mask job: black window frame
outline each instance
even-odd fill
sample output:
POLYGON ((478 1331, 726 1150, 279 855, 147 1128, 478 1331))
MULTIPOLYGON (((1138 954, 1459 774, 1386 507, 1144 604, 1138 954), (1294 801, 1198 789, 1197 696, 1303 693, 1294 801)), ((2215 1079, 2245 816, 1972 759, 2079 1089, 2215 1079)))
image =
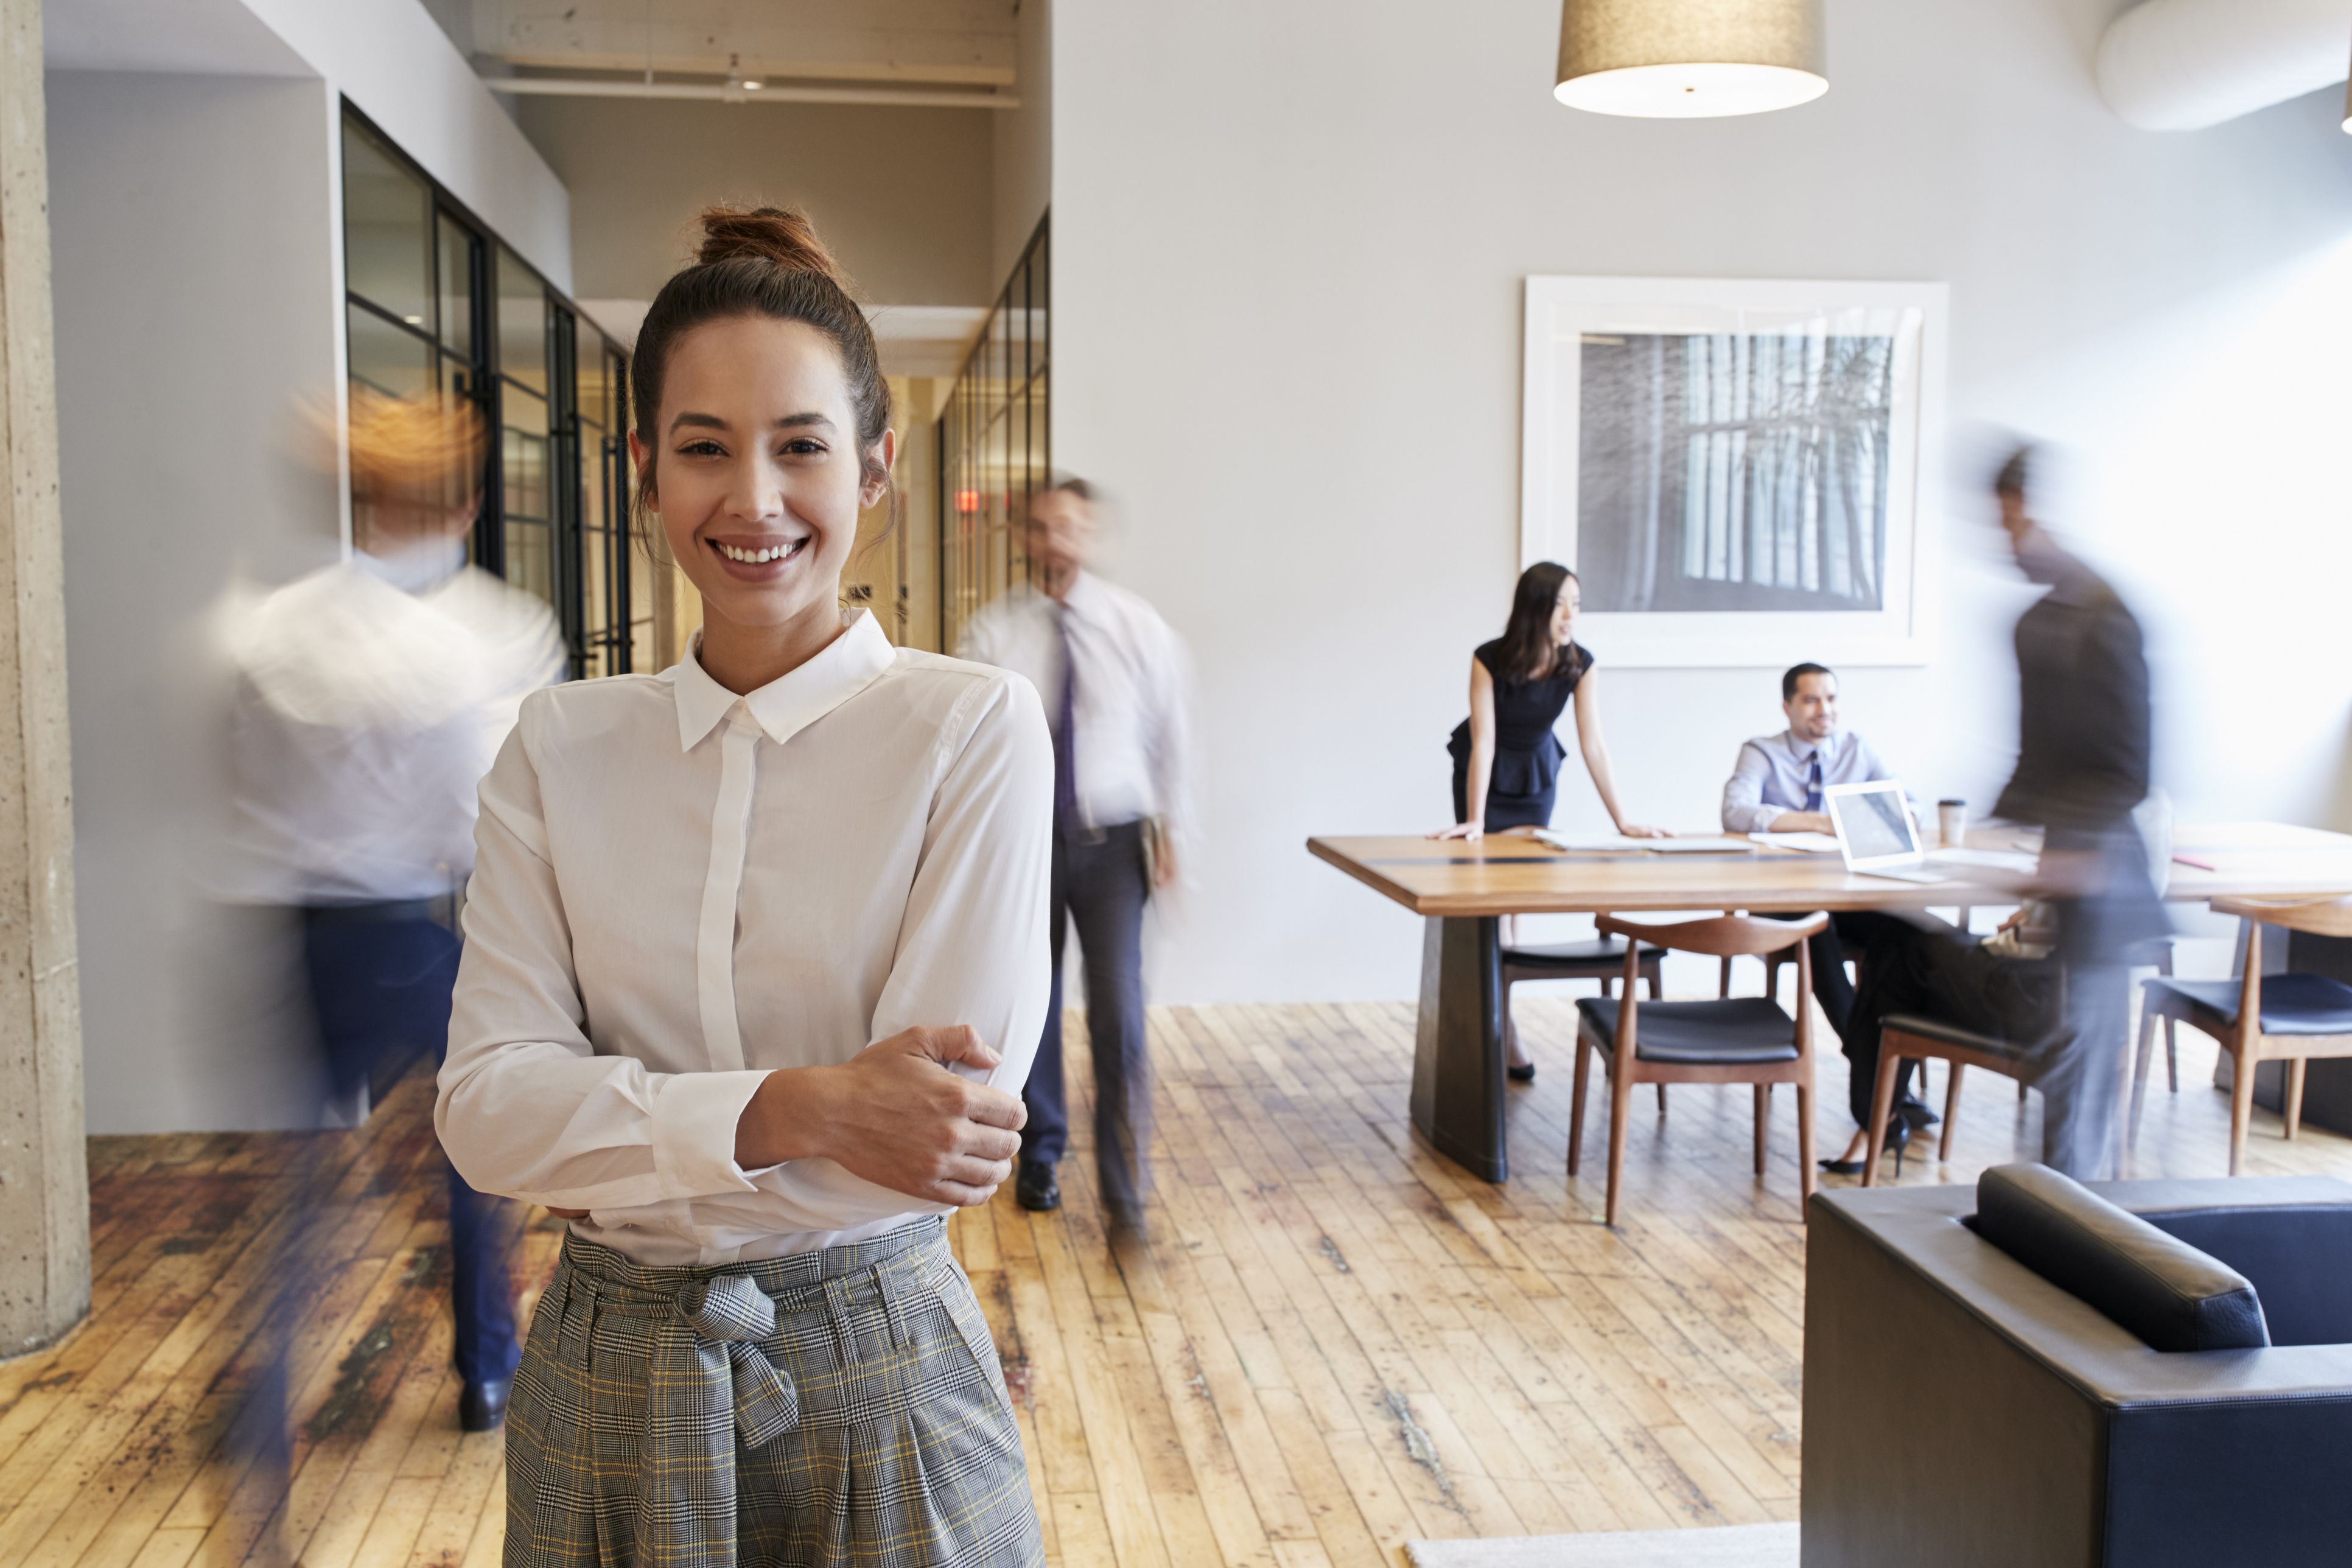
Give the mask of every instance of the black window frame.
MULTIPOLYGON (((583 552, 589 546, 578 370, 580 309, 496 231, 439 183, 356 105, 341 100, 343 132, 356 128, 377 152, 417 179, 429 194, 426 289, 436 315, 432 331, 410 323, 352 288, 346 267, 344 302, 417 341, 430 356, 437 385, 452 361, 462 366, 457 391, 477 405, 488 437, 480 478, 482 500, 470 541, 472 563, 502 579, 508 579, 506 541, 508 512, 503 453, 509 380, 499 329, 500 251, 509 254, 540 286, 544 302, 550 546, 550 604, 565 640, 571 676, 628 673, 635 663, 630 591, 634 567, 625 430, 612 427, 625 417, 630 355, 591 321, 605 358, 606 407, 598 425, 606 521, 595 530, 607 554, 601 618, 585 603, 587 574, 583 552), (468 354, 447 345, 437 318, 444 299, 439 226, 446 221, 469 237, 468 354)), ((541 395, 516 381, 519 395, 541 395)), ((346 199, 345 255, 350 253, 346 199)))
POLYGON ((952 651, 966 624, 993 598, 1034 576, 1022 532, 1029 498, 1053 481, 1050 420, 1052 344, 1050 211, 1041 216, 980 329, 979 336, 943 403, 937 427, 938 541, 937 561, 938 637, 942 651, 952 651), (988 489, 990 444, 1000 440, 1006 458, 998 491, 988 489))

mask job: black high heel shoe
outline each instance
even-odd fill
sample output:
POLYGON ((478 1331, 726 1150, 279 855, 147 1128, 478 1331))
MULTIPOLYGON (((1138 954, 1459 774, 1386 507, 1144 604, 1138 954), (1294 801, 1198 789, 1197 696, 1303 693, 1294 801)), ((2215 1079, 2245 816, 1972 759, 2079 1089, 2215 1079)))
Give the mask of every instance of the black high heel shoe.
POLYGON ((1507 1077, 1511 1080, 1523 1083, 1533 1081, 1536 1076, 1536 1064, 1531 1060, 1527 1063, 1507 1067, 1507 1077))
MULTIPOLYGON (((1904 1152, 1912 1138, 1912 1127, 1899 1112, 1890 1114, 1882 1150, 1895 1152, 1896 1163, 1895 1175, 1900 1176, 1904 1152)), ((1849 1160, 1822 1160, 1818 1163, 1824 1173, 1841 1175, 1857 1175, 1864 1171, 1867 1155, 1849 1160)))

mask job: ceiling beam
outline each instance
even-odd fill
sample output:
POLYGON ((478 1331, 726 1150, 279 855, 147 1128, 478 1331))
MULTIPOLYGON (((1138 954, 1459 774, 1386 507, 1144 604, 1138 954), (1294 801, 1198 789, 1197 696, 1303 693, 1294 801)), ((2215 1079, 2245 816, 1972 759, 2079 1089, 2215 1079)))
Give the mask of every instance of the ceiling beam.
POLYGON ((724 76, 733 68, 744 74, 800 79, 929 83, 971 87, 1013 86, 1018 20, 1014 0, 869 0, 849 6, 834 0, 474 0, 474 41, 478 52, 518 67, 580 71, 610 70, 724 76))

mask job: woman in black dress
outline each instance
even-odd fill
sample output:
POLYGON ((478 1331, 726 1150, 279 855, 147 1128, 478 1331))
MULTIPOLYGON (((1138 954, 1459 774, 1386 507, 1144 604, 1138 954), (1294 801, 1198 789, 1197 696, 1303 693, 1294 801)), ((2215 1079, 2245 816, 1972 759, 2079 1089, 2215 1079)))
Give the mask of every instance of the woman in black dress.
POLYGON ((1450 737, 1455 825, 1431 837, 1478 841, 1486 833, 1547 826, 1552 816, 1563 749, 1553 727, 1573 696, 1580 750, 1597 793, 1621 835, 1636 837, 1667 837, 1664 830, 1629 822, 1620 807, 1598 713, 1598 680, 1591 652, 1570 639, 1581 590, 1573 572, 1547 561, 1528 568, 1518 581, 1504 636, 1475 649, 1470 673, 1470 716, 1450 737))
MULTIPOLYGON (((1529 567, 1519 579, 1504 636, 1475 649, 1470 673, 1470 716, 1450 737, 1455 825, 1431 837, 1477 841, 1487 832, 1527 831, 1550 824, 1564 752, 1553 728, 1573 697, 1580 753, 1597 793, 1620 833, 1633 837, 1667 837, 1663 829, 1628 822, 1619 805, 1598 712, 1598 681, 1591 652, 1570 639, 1581 590, 1572 571, 1546 561, 1529 567)), ((1505 1031, 1511 1050, 1510 1076, 1531 1079, 1535 1071, 1514 1031, 1505 1031)))

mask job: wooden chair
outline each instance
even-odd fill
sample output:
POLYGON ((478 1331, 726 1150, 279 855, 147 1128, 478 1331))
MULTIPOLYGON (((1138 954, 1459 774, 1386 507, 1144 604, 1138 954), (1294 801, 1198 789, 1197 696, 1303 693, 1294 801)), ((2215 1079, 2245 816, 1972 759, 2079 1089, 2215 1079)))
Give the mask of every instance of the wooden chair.
POLYGON ((1937 1150, 1938 1162, 1950 1160, 1964 1074, 1969 1068, 1979 1068, 2017 1079, 2021 1096, 2027 1086, 2020 1046, 1923 1016, 1894 1014, 1883 1021, 1877 1072, 1874 1084, 1869 1139, 1861 1185, 1875 1186, 1901 1060, 1919 1061, 1923 1081, 1928 1059, 1947 1061, 1947 1089, 1937 1150))
POLYGON ((2145 983, 2127 1141, 2137 1139, 2156 1020, 2180 1021, 2214 1037, 2234 1061, 2229 1174, 2240 1174, 2252 1113, 2256 1070, 2263 1061, 2283 1059, 2288 1062, 2284 1106, 2284 1138, 2294 1141, 2298 1134, 2307 1062, 2314 1058, 2352 1057, 2352 986, 2328 977, 2301 973, 2262 974, 2263 929, 2266 925, 2331 937, 2352 937, 2352 898, 2305 901, 2217 899, 2209 907, 2249 922, 2242 975, 2232 981, 2193 981, 2160 978, 2145 983))
MULTIPOLYGON (((1633 1089, 1637 1082, 1746 1083, 1754 1087, 1756 1173, 1765 1166, 1770 1085, 1790 1082, 1796 1086, 1801 1194, 1809 1201, 1814 1187, 1812 1090, 1814 1064, 1809 1008, 1801 1005, 1793 1018, 1772 999, 1759 997, 1638 1004, 1633 994, 1638 961, 1630 948, 1622 972, 1625 984, 1621 999, 1579 998, 1580 1024, 1567 1173, 1579 1173, 1590 1058, 1599 1053, 1610 1078, 1611 1103, 1605 1224, 1616 1224, 1633 1089)), ((1802 943, 1827 922, 1823 915, 1795 922, 1731 915, 1666 924, 1640 923, 1604 914, 1596 922, 1601 932, 1667 949, 1720 956, 1758 955, 1796 945, 1801 987, 1810 992, 1810 961, 1802 943)))
MULTIPOLYGON (((1612 995, 1626 956, 1627 944, 1604 937, 1590 941, 1544 944, 1505 945, 1500 950, 1503 1026, 1507 1055, 1517 1040, 1510 1003, 1511 987, 1519 981, 1585 979, 1601 982, 1602 996, 1612 995)), ((1663 949, 1640 943, 1637 969, 1653 1000, 1661 996, 1663 949)))

